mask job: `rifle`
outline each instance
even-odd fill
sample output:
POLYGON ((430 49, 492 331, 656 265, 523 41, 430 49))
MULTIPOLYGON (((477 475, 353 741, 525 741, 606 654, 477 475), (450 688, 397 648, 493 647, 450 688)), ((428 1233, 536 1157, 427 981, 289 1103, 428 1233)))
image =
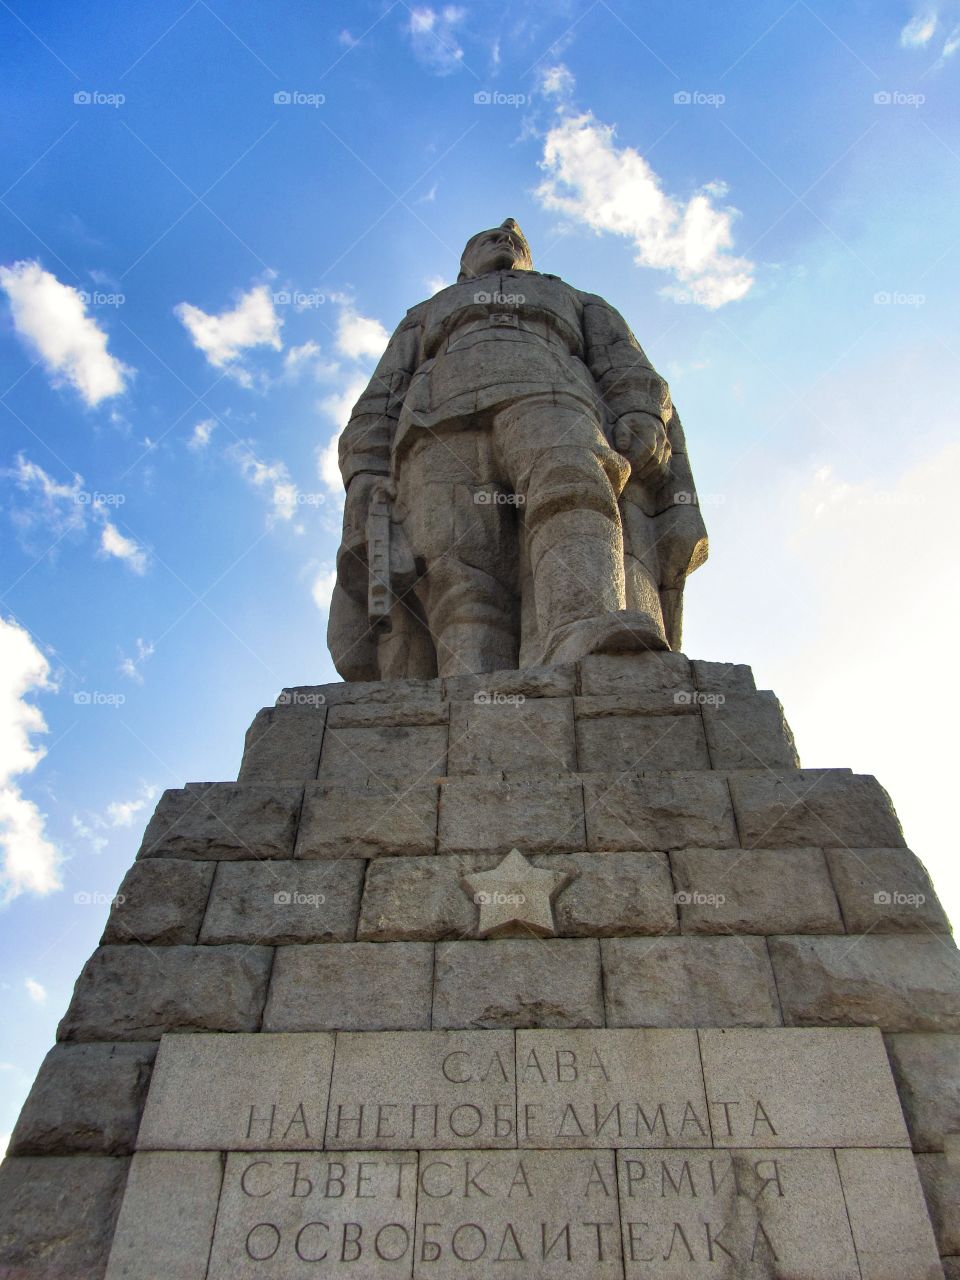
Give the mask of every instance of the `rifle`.
POLYGON ((407 590, 416 578, 414 558, 401 526, 392 519, 391 485, 385 481, 375 485, 370 497, 366 528, 369 576, 368 585, 368 616, 372 629, 378 632, 389 632, 392 627, 390 613, 397 600, 397 590, 407 590))

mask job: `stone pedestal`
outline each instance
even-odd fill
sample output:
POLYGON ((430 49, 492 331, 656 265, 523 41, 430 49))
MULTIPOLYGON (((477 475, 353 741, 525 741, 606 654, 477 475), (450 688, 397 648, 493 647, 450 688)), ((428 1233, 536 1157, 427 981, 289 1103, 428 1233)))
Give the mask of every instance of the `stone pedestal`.
POLYGON ((0 1277, 87 1280, 296 1280, 300 1277, 802 1277, 807 1280, 926 1280, 959 1273, 960 960, 925 870, 907 847, 888 797, 875 780, 840 769, 801 769, 778 701, 754 688, 748 668, 651 655, 589 658, 573 666, 458 678, 291 688, 252 722, 238 781, 194 784, 163 794, 98 950, 86 965, 0 1169, 0 1277))

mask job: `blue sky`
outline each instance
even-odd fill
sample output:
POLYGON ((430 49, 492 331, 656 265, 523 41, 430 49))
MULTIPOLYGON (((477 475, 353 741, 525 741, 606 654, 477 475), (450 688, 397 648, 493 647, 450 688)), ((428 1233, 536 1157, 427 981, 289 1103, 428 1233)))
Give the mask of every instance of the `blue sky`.
POLYGON ((685 425, 711 538, 711 560, 688 584, 685 649, 691 656, 748 662, 784 702, 806 764, 847 766, 879 776, 955 918, 960 910, 952 804, 958 627, 956 541, 960 145, 957 104, 960 4, 654 3, 273 4, 35 4, 1 6, 4 114, 1 269, 0 849, 2 860, 0 1131, 9 1130, 161 788, 235 776, 245 727, 282 685, 335 679, 325 644, 326 610, 341 510, 330 444, 404 309, 454 278, 463 241, 476 230, 515 216, 531 241, 535 264, 615 303, 670 384, 685 425))

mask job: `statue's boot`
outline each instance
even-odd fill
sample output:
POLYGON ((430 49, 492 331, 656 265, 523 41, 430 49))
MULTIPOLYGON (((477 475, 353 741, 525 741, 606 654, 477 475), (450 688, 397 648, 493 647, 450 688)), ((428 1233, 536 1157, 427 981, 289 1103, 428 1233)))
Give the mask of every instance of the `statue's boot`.
POLYGON ((566 624, 558 628, 548 637, 543 660, 548 666, 570 663, 591 654, 629 653, 670 650, 663 630, 656 619, 649 614, 635 610, 620 610, 566 624))

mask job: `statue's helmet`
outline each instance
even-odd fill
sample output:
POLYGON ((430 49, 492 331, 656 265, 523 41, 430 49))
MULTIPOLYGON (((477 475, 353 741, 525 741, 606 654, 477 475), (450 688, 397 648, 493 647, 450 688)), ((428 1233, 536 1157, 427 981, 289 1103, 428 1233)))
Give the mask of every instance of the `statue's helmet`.
POLYGON ((497 228, 491 228, 478 232, 468 240, 461 257, 458 281, 463 281, 496 269, 533 270, 533 264, 529 245, 518 223, 513 218, 508 218, 497 228))

